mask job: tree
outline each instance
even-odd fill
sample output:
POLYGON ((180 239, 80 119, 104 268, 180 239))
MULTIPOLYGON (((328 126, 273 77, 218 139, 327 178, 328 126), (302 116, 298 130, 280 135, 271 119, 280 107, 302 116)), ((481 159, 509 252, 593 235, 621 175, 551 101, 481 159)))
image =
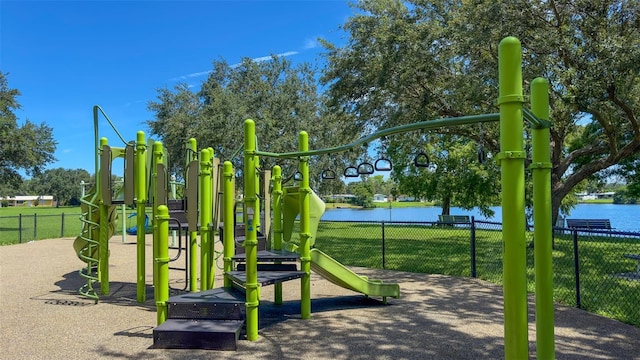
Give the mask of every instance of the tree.
POLYGON ((42 195, 53 195, 56 200, 57 206, 66 205, 76 205, 80 204, 81 191, 80 184, 82 180, 88 183, 91 179, 90 173, 83 169, 77 169, 73 170, 60 168, 49 169, 35 176, 29 183, 28 187, 31 193, 42 195))
MULTIPOLYGON (((160 136, 171 154, 182 154, 185 142, 191 137, 196 138, 200 147, 211 146, 222 160, 230 160, 235 163, 236 169, 240 169, 244 138, 243 121, 248 118, 255 120, 259 150, 278 153, 297 151, 298 133, 303 130, 309 133, 310 149, 340 145, 350 141, 359 134, 359 130, 337 113, 327 113, 316 85, 315 74, 307 63, 295 67, 285 59, 274 56, 268 61, 257 62, 245 57, 238 66, 232 66, 223 61, 215 61, 209 76, 202 84, 199 93, 192 93, 186 85, 179 85, 172 91, 165 89, 159 90, 158 101, 149 103, 149 109, 155 113, 155 119, 148 122, 152 134, 160 136)), ((322 170, 333 166, 343 161, 330 156, 313 157, 311 183, 317 185, 322 170)), ((277 164, 282 166, 285 179, 294 175, 298 164, 296 160, 268 159, 261 159, 263 169, 268 169, 277 164)), ((181 167, 182 162, 178 161, 174 166, 181 167)))
POLYGON ((493 216, 493 212, 489 207, 499 202, 499 186, 497 178, 498 167, 494 161, 480 161, 476 144, 456 135, 446 135, 430 134, 428 138, 420 135, 408 142, 406 136, 400 139, 405 141, 393 141, 389 153, 396 161, 392 175, 399 184, 400 192, 440 203, 443 215, 449 215, 451 206, 457 206, 467 209, 477 207, 484 216, 493 216), (416 151, 416 146, 422 150, 416 151))
POLYGON ((362 181, 349 183, 347 186, 347 191, 356 196, 353 200, 353 204, 365 208, 372 208, 376 206, 373 203, 373 197, 374 193, 372 189, 371 184, 365 180, 362 181))
POLYGON ((54 154, 57 144, 53 138, 51 128, 44 124, 37 125, 27 119, 23 125, 19 127, 17 118, 14 111, 21 107, 16 99, 20 94, 19 90, 10 88, 5 74, 0 71, 0 183, 6 184, 0 188, 4 193, 0 195, 11 195, 10 191, 15 191, 23 181, 19 171, 24 170, 27 175, 35 175, 40 173, 47 165, 55 160, 54 154))
MULTIPOLYGON (((322 80, 329 86, 332 108, 351 114, 360 123, 370 128, 381 128, 444 117, 496 112, 497 80, 497 43, 508 34, 518 37, 522 41, 525 87, 533 77, 542 76, 550 80, 552 168, 552 207, 555 221, 563 200, 585 179, 609 168, 640 152, 640 13, 638 0, 518 1, 425 1, 369 0, 354 4, 359 11, 341 27, 351 36, 343 48, 324 41, 329 65, 322 80)), ((489 152, 495 154, 499 151, 497 127, 486 125, 483 134, 473 126, 442 129, 440 133, 458 135, 483 144, 489 152)))

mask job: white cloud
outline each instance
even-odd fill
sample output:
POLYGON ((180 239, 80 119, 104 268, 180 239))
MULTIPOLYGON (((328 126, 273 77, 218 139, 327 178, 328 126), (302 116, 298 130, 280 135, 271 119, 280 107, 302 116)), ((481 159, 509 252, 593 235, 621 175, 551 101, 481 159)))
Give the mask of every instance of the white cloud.
POLYGON ((320 45, 316 38, 306 38, 303 47, 304 51, 305 50, 313 49, 319 47, 320 45))
MULTIPOLYGON (((203 76, 210 74, 213 70, 208 70, 206 71, 196 72, 172 78, 170 81, 186 80, 186 79, 203 76)), ((274 56, 281 57, 286 57, 296 55, 300 53, 297 51, 289 51, 277 54, 274 56)), ((257 62, 262 62, 270 60, 272 58, 272 54, 267 56, 263 56, 254 58, 252 58, 252 61, 257 62)), ((232 68, 240 65, 240 63, 230 65, 232 68)))

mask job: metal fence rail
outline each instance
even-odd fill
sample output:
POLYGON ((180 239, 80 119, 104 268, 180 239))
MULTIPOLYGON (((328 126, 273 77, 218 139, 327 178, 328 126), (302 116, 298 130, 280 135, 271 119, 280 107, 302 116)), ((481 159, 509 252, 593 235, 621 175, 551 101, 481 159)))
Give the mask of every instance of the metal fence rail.
MULTIPOLYGON (((373 222, 351 221, 321 221, 315 246, 347 265, 403 271, 479 278, 498 285, 503 285, 503 258, 502 225, 496 222, 478 221, 472 218, 470 223, 443 224, 436 222, 373 222)), ((565 228, 554 228, 553 264, 554 274, 554 301, 565 305, 577 307, 634 325, 640 326, 640 274, 640 233, 596 230, 580 230, 565 228)), ((528 289, 532 294, 535 290, 533 232, 530 227, 526 238, 528 289)))
POLYGON ((81 229, 80 214, 34 214, 25 215, 21 214, 14 216, 4 216, 0 217, 0 245, 22 243, 34 240, 53 238, 78 236, 81 229))

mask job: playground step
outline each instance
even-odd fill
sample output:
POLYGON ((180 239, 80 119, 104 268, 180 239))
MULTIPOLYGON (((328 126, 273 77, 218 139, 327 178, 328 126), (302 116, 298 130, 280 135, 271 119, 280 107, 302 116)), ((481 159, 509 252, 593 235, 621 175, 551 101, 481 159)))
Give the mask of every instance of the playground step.
MULTIPOLYGON (((286 271, 288 272, 293 271, 297 271, 297 264, 293 263, 278 264, 268 263, 257 263, 257 272, 270 271, 274 272, 277 271, 286 271)), ((246 263, 239 263, 236 268, 237 271, 246 271, 246 263)))
MULTIPOLYGON (((257 274, 257 282, 263 286, 270 285, 287 281, 295 279, 302 278, 306 273, 302 271, 262 271, 257 274)), ((241 285, 246 284, 246 273, 243 271, 232 271, 224 274, 229 278, 235 283, 241 285)))
POLYGON ((153 330, 154 348, 173 349, 197 349, 216 350, 237 351, 237 341, 244 326, 244 320, 205 320, 183 319, 169 319, 153 330))
POLYGON ((217 320, 244 320, 246 311, 245 302, 245 294, 235 289, 218 288, 200 292, 188 293, 174 296, 168 299, 168 319, 217 320))
MULTIPOLYGON (((261 250, 257 252, 257 262, 265 262, 288 261, 297 261, 300 257, 298 253, 286 251, 287 250, 261 250)), ((242 253, 243 254, 237 254, 232 257, 232 260, 236 262, 246 262, 246 254, 242 253)))

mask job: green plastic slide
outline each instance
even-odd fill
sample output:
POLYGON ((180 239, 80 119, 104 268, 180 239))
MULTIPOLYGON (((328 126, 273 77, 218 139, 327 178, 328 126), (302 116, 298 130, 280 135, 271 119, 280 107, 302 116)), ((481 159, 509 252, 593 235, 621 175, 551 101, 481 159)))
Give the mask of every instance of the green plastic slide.
POLYGON ((398 284, 394 283, 385 283, 380 280, 373 280, 357 274, 337 261, 321 251, 317 249, 310 250, 311 260, 311 269, 326 279, 335 284, 344 288, 370 296, 378 296, 400 298, 400 289, 398 284))
MULTIPOLYGON (((371 280, 364 276, 360 276, 328 255, 317 249, 311 249, 311 269, 334 284, 368 296, 377 296, 398 298, 400 295, 399 285, 395 283, 384 283, 380 280, 371 280)), ((283 211, 283 229, 284 241, 290 241, 293 230, 294 222, 299 212, 299 206, 298 191, 297 187, 287 187, 285 193, 283 211)), ((311 246, 315 244, 316 235, 320 220, 325 210, 325 203, 313 192, 310 193, 310 218, 311 246)))

